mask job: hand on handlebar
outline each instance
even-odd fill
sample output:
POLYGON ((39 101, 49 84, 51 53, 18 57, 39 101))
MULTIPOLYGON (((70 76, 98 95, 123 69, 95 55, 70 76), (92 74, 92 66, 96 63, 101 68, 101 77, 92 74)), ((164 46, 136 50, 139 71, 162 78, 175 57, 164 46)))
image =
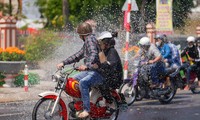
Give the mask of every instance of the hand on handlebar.
POLYGON ((57 63, 57 69, 61 69, 65 66, 64 65, 63 63, 59 63, 58 65, 57 63))
POLYGON ((77 69, 80 71, 84 71, 88 69, 87 66, 83 65, 79 66, 77 69))
POLYGON ((148 64, 153 64, 155 62, 153 60, 149 60, 147 63, 148 64))

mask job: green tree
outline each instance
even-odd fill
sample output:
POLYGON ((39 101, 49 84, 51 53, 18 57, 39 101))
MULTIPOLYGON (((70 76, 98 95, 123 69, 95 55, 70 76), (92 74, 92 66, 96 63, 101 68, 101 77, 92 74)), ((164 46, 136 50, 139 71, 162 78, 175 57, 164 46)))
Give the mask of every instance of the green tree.
MULTIPOLYGON (((37 4, 40 8, 40 12, 48 19, 49 23, 48 25, 50 26, 54 25, 51 23, 56 23, 56 22, 63 25, 70 21, 74 27, 76 25, 80 22, 89 19, 94 19, 98 20, 98 24, 102 24, 106 23, 106 20, 110 22, 104 26, 112 24, 119 25, 119 19, 123 17, 121 9, 125 1, 126 0, 71 0, 62 0, 64 1, 56 0, 37 0, 37 4), (68 3, 69 9, 68 9, 64 5, 65 9, 63 10, 62 7, 63 3, 68 3), (62 10, 67 13, 63 14, 62 10), (65 14, 64 18, 63 17, 65 14)), ((132 16, 131 22, 132 21, 136 21, 132 23, 134 27, 135 24, 138 27, 142 25, 144 26, 149 22, 155 22, 156 16, 156 0, 136 0, 139 10, 138 12, 132 12, 131 16, 132 16), (142 19, 142 24, 137 22, 141 22, 141 17, 142 19)), ((193 7, 193 1, 191 0, 173 0, 173 23, 175 27, 180 27, 184 26, 185 22, 185 19, 187 19, 192 7, 193 7)))
MULTIPOLYGON (((10 5, 9 4, 5 4, 0 2, 0 11, 2 11, 3 15, 7 15, 10 14, 10 5)), ((12 7, 11 6, 11 8, 12 8, 12 7)))
POLYGON ((62 9, 62 1, 60 0, 38 0, 36 1, 36 5, 38 5, 40 7, 39 10, 43 16, 47 19, 47 25, 45 26, 52 27, 50 26, 61 27, 63 24, 62 9))

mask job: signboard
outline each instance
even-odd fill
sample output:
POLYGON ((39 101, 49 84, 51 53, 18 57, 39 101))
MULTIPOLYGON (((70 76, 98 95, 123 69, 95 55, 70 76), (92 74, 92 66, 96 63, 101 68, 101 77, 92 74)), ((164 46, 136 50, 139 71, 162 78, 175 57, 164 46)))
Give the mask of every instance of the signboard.
POLYGON ((156 32, 159 33, 166 34, 168 35, 173 33, 173 29, 172 16, 172 1, 174 0, 156 0, 156 32))
MULTIPOLYGON (((138 11, 138 7, 135 0, 131 0, 131 11, 138 11)), ((122 8, 122 11, 127 11, 128 7, 128 0, 126 0, 122 8)))

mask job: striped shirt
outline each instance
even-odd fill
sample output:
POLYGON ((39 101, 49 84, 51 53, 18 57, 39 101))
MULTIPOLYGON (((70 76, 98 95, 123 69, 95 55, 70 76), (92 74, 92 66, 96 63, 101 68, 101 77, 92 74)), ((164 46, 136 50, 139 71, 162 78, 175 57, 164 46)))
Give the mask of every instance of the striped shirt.
POLYGON ((70 64, 76 62, 78 62, 82 59, 84 59, 84 63, 87 67, 89 69, 93 69, 93 65, 91 64, 99 63, 98 50, 99 52, 98 47, 98 43, 96 39, 94 34, 90 34, 92 35, 88 35, 85 40, 82 48, 77 52, 71 56, 67 58, 67 59, 63 61, 64 65, 70 64))

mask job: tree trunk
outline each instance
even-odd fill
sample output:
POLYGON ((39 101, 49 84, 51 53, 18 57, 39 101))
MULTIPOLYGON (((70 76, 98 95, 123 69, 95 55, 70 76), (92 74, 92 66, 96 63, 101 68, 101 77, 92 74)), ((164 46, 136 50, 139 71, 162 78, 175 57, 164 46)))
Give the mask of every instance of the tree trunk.
POLYGON ((142 0, 142 2, 140 10, 141 15, 144 20, 145 14, 145 6, 147 1, 146 0, 142 0))
POLYGON ((146 28, 145 19, 146 21, 145 12, 145 8, 147 1, 148 0, 142 0, 141 9, 140 7, 141 19, 139 21, 140 23, 139 24, 141 29, 138 31, 142 32, 145 32, 145 26, 146 28))
POLYGON ((63 17, 65 29, 66 28, 70 30, 72 29, 71 24, 69 20, 69 1, 67 0, 62 0, 63 6, 63 10, 62 8, 63 12, 63 17))
POLYGON ((20 15, 22 14, 22 0, 17 0, 18 2, 18 7, 17 14, 20 15))
POLYGON ((12 16, 12 2, 13 1, 9 0, 9 15, 12 16))

